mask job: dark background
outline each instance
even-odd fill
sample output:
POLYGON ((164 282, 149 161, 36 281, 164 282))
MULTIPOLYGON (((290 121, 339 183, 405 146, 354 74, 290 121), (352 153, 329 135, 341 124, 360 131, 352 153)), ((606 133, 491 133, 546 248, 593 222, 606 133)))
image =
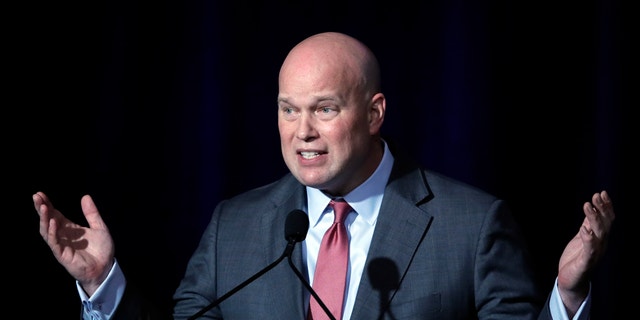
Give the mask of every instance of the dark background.
POLYGON ((116 241, 116 255, 129 278, 143 285, 154 299, 169 300, 217 202, 280 177, 287 171, 281 158, 276 121, 277 74, 282 60, 293 45, 315 32, 339 30, 359 38, 372 48, 381 62, 388 111, 383 131, 427 167, 488 190, 508 201, 523 228, 541 276, 541 284, 551 289, 562 249, 578 229, 583 217, 581 206, 595 192, 606 189, 613 198, 617 216, 607 253, 593 276, 594 300, 592 319, 620 319, 630 304, 622 302, 623 278, 622 242, 628 227, 632 193, 631 176, 638 174, 631 153, 637 153, 637 121, 630 114, 639 105, 631 92, 631 52, 630 8, 622 1, 427 1, 404 4, 399 1, 229 1, 142 1, 30 2, 6 8, 8 25, 4 32, 5 80, 4 119, 6 203, 10 203, 5 234, 7 246, 3 260, 12 290, 10 301, 27 301, 36 313, 70 319, 77 317, 80 304, 73 280, 55 260, 38 232, 38 218, 31 201, 32 192, 46 191, 57 207, 71 219, 84 224, 79 203, 82 194, 92 194, 116 241))

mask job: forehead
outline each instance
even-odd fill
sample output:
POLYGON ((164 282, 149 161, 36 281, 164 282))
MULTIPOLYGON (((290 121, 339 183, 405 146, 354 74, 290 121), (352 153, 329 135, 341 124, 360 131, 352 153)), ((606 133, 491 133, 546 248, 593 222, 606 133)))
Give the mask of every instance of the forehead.
POLYGON ((291 76, 281 79, 279 89, 278 99, 279 103, 284 102, 289 104, 302 106, 307 105, 314 105, 320 102, 326 101, 338 104, 343 104, 347 102, 350 97, 354 87, 346 75, 340 72, 332 72, 306 73, 297 72, 291 76))
POLYGON ((357 77, 352 68, 343 63, 336 63, 317 61, 311 63, 308 61, 302 61, 304 62, 287 64, 281 71, 279 81, 279 92, 278 99, 281 101, 286 101, 292 104, 305 104, 318 101, 329 100, 343 101, 347 99, 348 97, 358 85, 357 77))

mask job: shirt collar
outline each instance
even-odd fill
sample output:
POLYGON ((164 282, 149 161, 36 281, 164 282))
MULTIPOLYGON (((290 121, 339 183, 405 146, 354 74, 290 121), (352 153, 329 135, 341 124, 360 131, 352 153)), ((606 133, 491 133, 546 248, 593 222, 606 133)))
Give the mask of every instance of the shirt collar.
MULTIPOLYGON (((349 193, 343 197, 351 206, 357 214, 370 224, 373 225, 377 217, 384 193, 394 162, 394 158, 389 149, 387 144, 383 139, 384 149, 384 153, 380 163, 372 175, 364 182, 349 193)), ((307 208, 311 226, 317 224, 328 205, 331 198, 318 189, 307 186, 307 208)))

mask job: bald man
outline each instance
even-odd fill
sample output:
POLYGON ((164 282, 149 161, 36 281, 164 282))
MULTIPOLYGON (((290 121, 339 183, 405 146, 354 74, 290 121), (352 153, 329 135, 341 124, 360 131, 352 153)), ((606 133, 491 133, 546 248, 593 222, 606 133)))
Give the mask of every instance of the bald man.
MULTIPOLYGON (((313 280, 323 235, 333 222, 334 211, 328 204, 335 199, 346 200, 351 209, 345 221, 349 243, 348 268, 343 302, 336 314, 314 313, 312 319, 554 319, 585 318, 589 316, 590 284, 588 276, 604 252, 608 235, 615 216, 611 200, 606 191, 598 192, 583 205, 584 221, 560 258, 556 283, 537 284, 519 230, 505 202, 481 190, 416 165, 380 135, 386 112, 386 101, 380 87, 380 72, 376 57, 362 42, 342 33, 328 32, 314 35, 302 41, 289 52, 279 73, 278 124, 283 158, 290 172, 275 182, 243 193, 218 204, 175 293, 174 319, 187 319, 195 315, 213 319, 309 319, 310 300, 316 299, 305 286, 317 287, 313 280), (285 222, 289 213, 298 208, 307 213, 309 224, 306 239, 291 252, 292 267, 282 262, 232 294, 224 296, 282 256, 285 222), (304 282, 294 274, 301 269, 304 282)), ((77 281, 83 318, 140 319, 164 318, 128 284, 114 256, 113 240, 90 196, 80 199, 89 227, 85 228, 66 219, 41 191, 33 196, 35 207, 40 216, 40 232, 57 259, 77 281), (73 247, 73 240, 86 240, 87 246, 73 247), (84 229, 84 233, 71 233, 76 228, 84 229)))

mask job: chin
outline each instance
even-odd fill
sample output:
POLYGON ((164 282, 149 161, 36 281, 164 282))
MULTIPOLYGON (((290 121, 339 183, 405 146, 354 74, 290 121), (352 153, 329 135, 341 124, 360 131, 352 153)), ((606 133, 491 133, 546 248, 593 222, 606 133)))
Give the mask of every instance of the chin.
POLYGON ((310 187, 319 189, 323 189, 324 185, 323 181, 318 181, 317 176, 311 177, 297 176, 298 181, 299 181, 304 185, 310 187))

